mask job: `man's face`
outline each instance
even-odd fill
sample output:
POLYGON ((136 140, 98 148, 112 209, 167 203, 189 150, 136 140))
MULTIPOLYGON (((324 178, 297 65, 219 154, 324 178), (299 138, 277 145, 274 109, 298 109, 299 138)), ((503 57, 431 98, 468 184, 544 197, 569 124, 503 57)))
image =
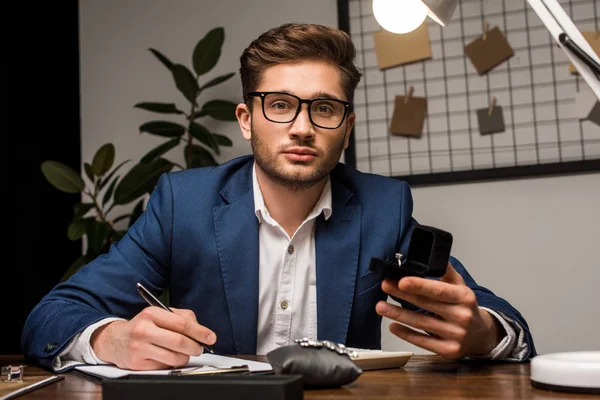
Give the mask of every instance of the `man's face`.
MULTIPOLYGON (((340 158, 343 150, 347 148, 354 120, 354 113, 349 113, 337 129, 328 129, 315 126, 310 121, 307 104, 302 104, 300 112, 294 121, 286 123, 278 123, 267 120, 263 114, 261 99, 257 97, 250 97, 253 107, 251 114, 245 105, 239 105, 237 112, 245 140, 250 140, 257 167, 270 179, 280 185, 295 189, 302 189, 310 187, 322 181, 336 165, 340 158)), ((260 83, 256 92, 286 92, 304 99, 312 99, 318 97, 330 97, 348 102, 340 84, 340 72, 337 67, 318 61, 304 61, 296 63, 290 63, 273 66, 263 71, 260 83)), ((284 105, 274 105, 280 108, 284 105)))

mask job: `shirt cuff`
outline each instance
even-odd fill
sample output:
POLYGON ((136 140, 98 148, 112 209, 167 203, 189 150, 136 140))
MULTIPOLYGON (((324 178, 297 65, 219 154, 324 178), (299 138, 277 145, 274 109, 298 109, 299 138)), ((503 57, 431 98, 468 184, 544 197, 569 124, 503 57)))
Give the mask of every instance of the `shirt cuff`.
POLYGON ((474 356, 468 358, 475 359, 484 359, 510 361, 523 361, 529 352, 528 346, 525 340, 525 332, 521 325, 501 312, 490 309, 486 307, 478 307, 481 309, 486 311, 499 321, 506 332, 506 334, 497 346, 489 353, 483 356, 474 356))
POLYGON ((97 357, 90 343, 90 339, 94 331, 104 325, 117 320, 123 320, 123 318, 111 317, 101 320, 89 326, 84 330, 73 337, 71 341, 64 351, 55 358, 53 362, 53 367, 56 373, 69 367, 76 365, 89 364, 93 365, 102 364, 109 364, 97 357))

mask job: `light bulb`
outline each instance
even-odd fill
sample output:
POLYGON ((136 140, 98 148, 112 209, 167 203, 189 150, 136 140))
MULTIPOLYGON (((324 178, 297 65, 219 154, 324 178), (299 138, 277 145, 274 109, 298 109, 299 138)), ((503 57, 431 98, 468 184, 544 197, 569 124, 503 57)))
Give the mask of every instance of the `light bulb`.
POLYGON ((375 18, 382 28, 390 32, 400 34, 410 32, 419 27, 425 20, 428 13, 428 7, 420 0, 373 0, 373 12, 375 18))

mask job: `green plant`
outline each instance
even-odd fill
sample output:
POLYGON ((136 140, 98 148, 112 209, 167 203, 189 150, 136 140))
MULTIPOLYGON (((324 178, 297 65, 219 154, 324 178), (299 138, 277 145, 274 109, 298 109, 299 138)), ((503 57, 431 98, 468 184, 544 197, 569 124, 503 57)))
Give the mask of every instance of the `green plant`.
POLYGON ((84 163, 84 169, 88 182, 70 167, 55 160, 49 160, 42 163, 41 170, 48 182, 61 191, 68 193, 81 193, 84 200, 75 204, 72 220, 68 226, 67 233, 69 239, 75 241, 87 235, 87 250, 68 269, 63 276, 63 281, 84 265, 109 249, 110 245, 122 237, 128 227, 132 225, 143 212, 144 198, 140 198, 153 190, 162 174, 171 170, 173 165, 166 160, 158 159, 149 164, 139 164, 130 169, 122 179, 116 174, 129 160, 124 161, 113 168, 115 157, 115 149, 113 143, 107 143, 99 148, 95 154, 91 163, 84 163), (111 213, 115 206, 127 204, 138 200, 131 213, 126 213, 111 219, 111 213), (118 230, 117 225, 122 220, 128 220, 127 228, 118 230))
MULTIPOLYGON (((208 100, 199 106, 198 99, 205 90, 224 82, 234 76, 233 72, 221 75, 200 86, 199 78, 214 68, 220 58, 221 50, 224 40, 224 29, 220 27, 211 30, 197 43, 193 51, 192 60, 193 72, 185 65, 171 62, 164 54, 153 48, 149 49, 171 73, 177 88, 189 103, 189 112, 181 111, 174 103, 158 102, 138 102, 134 107, 161 114, 174 114, 182 117, 183 123, 164 120, 154 120, 146 122, 139 127, 140 132, 168 138, 170 139, 150 151, 141 159, 141 163, 150 163, 170 150, 184 143, 183 152, 185 163, 185 168, 189 168, 218 165, 212 153, 220 155, 220 146, 232 147, 232 142, 228 137, 218 133, 213 133, 198 121, 202 118, 209 117, 222 121, 236 121, 235 110, 237 104, 226 100, 216 99, 208 100)), ((174 164, 179 168, 184 169, 181 165, 174 164)))
POLYGON ((65 193, 80 193, 89 199, 77 203, 74 208, 73 217, 66 232, 71 241, 87 238, 87 250, 66 271, 61 280, 66 279, 90 261, 109 250, 111 244, 123 237, 126 231, 144 211, 144 197, 152 192, 161 175, 177 167, 182 169, 218 165, 212 153, 220 155, 220 146, 231 147, 233 142, 224 135, 211 132, 197 121, 205 116, 222 121, 235 121, 235 103, 219 99, 206 101, 201 107, 198 103, 199 96, 206 90, 230 79, 235 73, 221 75, 199 86, 199 78, 214 68, 220 58, 224 37, 224 28, 218 27, 208 32, 195 46, 192 54, 193 72, 182 64, 175 64, 160 52, 151 48, 151 52, 170 70, 177 88, 190 103, 190 111, 186 113, 178 109, 174 103, 146 102, 138 103, 134 107, 157 113, 181 115, 185 118, 184 125, 172 121, 156 120, 146 122, 138 128, 140 132, 170 138, 166 142, 151 150, 121 178, 115 173, 125 164, 132 160, 127 160, 114 167, 115 149, 112 143, 105 144, 97 150, 91 163, 84 163, 84 170, 88 182, 69 166, 54 160, 44 161, 41 166, 42 173, 50 184, 65 193), (162 157, 165 153, 184 142, 185 167, 162 157), (137 200, 132 211, 113 218, 111 213, 115 206, 124 206, 137 200), (118 228, 120 221, 128 220, 126 227, 118 228))

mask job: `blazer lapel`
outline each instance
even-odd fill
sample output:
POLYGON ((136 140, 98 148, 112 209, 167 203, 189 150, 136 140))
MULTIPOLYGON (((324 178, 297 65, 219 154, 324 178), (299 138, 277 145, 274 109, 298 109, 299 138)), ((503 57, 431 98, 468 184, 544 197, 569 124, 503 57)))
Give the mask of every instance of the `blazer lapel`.
POLYGON ((322 216, 318 217, 315 235, 316 255, 318 340, 329 340, 339 343, 345 343, 353 303, 360 245, 361 223, 361 204, 347 204, 352 195, 350 191, 332 176, 332 214, 328 221, 322 216))
POLYGON ((228 204, 213 208, 213 215, 217 247, 220 260, 224 285, 236 348, 238 354, 255 354, 257 337, 259 268, 258 235, 258 221, 254 213, 254 203, 252 187, 252 162, 249 162, 244 168, 235 174, 221 193, 222 197, 228 204))

